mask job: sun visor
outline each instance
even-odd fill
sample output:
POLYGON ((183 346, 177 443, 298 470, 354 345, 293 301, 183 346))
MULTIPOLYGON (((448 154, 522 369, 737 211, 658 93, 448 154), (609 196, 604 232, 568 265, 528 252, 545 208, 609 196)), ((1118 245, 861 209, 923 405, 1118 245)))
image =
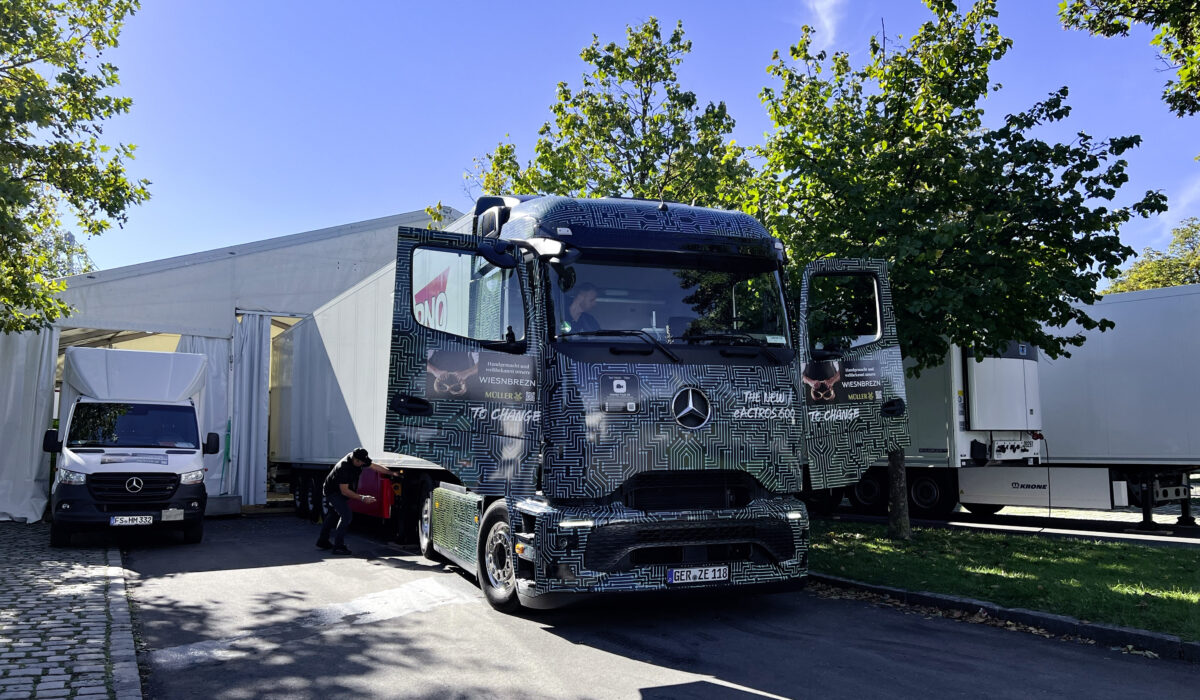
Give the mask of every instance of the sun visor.
POLYGON ((112 350, 92 348, 68 347, 64 363, 63 381, 82 395, 108 401, 151 401, 172 402, 183 401, 196 396, 203 388, 207 358, 200 354, 112 350))

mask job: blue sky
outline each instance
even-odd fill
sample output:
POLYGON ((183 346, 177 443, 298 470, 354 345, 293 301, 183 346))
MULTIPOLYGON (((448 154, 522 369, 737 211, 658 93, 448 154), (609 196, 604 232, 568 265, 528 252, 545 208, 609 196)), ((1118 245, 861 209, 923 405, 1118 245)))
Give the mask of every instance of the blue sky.
MULTIPOLYGON (((735 136, 742 145, 760 144, 771 125, 758 98, 773 49, 786 50, 806 23, 818 28, 818 43, 863 62, 868 39, 884 21, 889 37, 907 36, 930 15, 919 0, 661 1, 587 3, 527 2, 499 6, 489 2, 402 3, 379 0, 339 3, 292 0, 150 0, 126 25, 119 48, 106 56, 120 67, 121 93, 134 99, 132 111, 107 125, 106 138, 138 146, 130 174, 152 180, 150 201, 131 210, 127 226, 86 242, 96 266, 105 269, 424 208, 440 200, 462 210, 471 203, 461 175, 508 133, 526 158, 561 80, 575 85, 586 68, 577 55, 596 33, 602 41, 623 40, 625 27, 655 15, 666 27, 681 19, 694 49, 680 68, 681 83, 703 102, 723 100, 738 123, 735 136)), ((1165 216, 1129 223, 1121 237, 1135 249, 1167 246, 1171 226, 1200 212, 1200 118, 1179 119, 1170 114, 1159 97, 1165 79, 1145 30, 1125 39, 1102 39, 1061 29, 1056 19, 1057 0, 1000 0, 1000 26, 1015 46, 991 73, 1005 87, 984 103, 992 124, 1064 85, 1071 87, 1072 118, 1054 137, 1069 140, 1077 130, 1100 137, 1141 133, 1145 143, 1127 155, 1131 180, 1120 195, 1126 203, 1148 189, 1162 189, 1172 207, 1165 216)))

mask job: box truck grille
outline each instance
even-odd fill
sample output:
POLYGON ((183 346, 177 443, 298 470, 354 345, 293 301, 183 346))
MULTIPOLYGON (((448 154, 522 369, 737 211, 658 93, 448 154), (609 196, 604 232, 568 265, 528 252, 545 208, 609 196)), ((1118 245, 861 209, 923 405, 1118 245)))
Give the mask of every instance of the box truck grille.
POLYGON ((147 473, 105 473, 89 475, 87 481, 90 493, 98 502, 109 503, 143 503, 168 501, 177 489, 179 476, 175 474, 147 473), (131 490, 131 486, 136 487, 136 483, 131 484, 131 480, 138 480, 141 485, 140 490, 131 490))
POLYGON ((706 471, 671 471, 642 473, 631 478, 622 486, 620 499, 627 507, 648 512, 703 509, 712 510, 744 508, 762 492, 762 488, 751 474, 741 471, 710 470, 706 471))
POLYGON ((780 562, 794 557, 795 547, 792 532, 787 522, 771 519, 758 519, 743 521, 685 521, 666 523, 624 523, 600 526, 588 538, 585 553, 585 567, 595 571, 623 571, 638 565, 661 563, 695 563, 749 560, 780 562))

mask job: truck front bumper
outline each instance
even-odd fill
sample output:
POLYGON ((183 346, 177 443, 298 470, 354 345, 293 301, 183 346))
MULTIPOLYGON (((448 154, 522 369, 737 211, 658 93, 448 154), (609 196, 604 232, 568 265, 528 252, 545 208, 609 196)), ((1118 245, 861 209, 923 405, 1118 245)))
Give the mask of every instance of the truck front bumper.
POLYGON ((809 520, 803 502, 790 498, 753 500, 747 507, 734 510, 647 512, 628 509, 619 504, 598 509, 553 507, 542 500, 518 501, 515 518, 519 557, 518 593, 523 604, 532 607, 546 607, 563 599, 564 595, 675 589, 695 589, 784 583, 802 578, 808 571, 809 520), (720 578, 680 582, 679 570, 711 570, 720 578))
MULTIPOLYGON (((180 485, 170 497, 152 502, 109 502, 95 498, 86 485, 59 484, 54 490, 51 500, 53 519, 74 528, 105 527, 115 524, 113 518, 151 519, 144 525, 181 525, 203 519, 207 500, 206 487, 202 484, 180 485)), ((137 522, 126 519, 122 522, 137 522)))

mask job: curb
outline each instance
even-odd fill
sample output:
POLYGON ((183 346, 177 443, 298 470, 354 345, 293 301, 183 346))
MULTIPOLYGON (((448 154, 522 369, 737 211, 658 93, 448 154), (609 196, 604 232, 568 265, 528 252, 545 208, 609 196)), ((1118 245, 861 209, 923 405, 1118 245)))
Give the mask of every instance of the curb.
POLYGON ((1092 639, 1098 644, 1114 647, 1132 646, 1138 649, 1150 651, 1165 659, 1176 659, 1200 664, 1200 642, 1184 642, 1177 636, 1137 629, 1083 621, 1072 617, 1019 608, 1007 608, 987 601, 930 592, 914 592, 903 589, 866 583, 831 575, 810 572, 808 579, 839 588, 852 588, 890 597, 905 604, 941 608, 973 613, 983 610, 992 618, 1041 628, 1060 637, 1064 635, 1092 639))
POLYGON ((108 652, 114 695, 119 700, 142 700, 142 694, 129 606, 126 590, 123 562, 119 549, 109 548, 107 553, 108 563, 106 570, 108 581, 108 608, 110 619, 110 626, 108 638, 108 652))

